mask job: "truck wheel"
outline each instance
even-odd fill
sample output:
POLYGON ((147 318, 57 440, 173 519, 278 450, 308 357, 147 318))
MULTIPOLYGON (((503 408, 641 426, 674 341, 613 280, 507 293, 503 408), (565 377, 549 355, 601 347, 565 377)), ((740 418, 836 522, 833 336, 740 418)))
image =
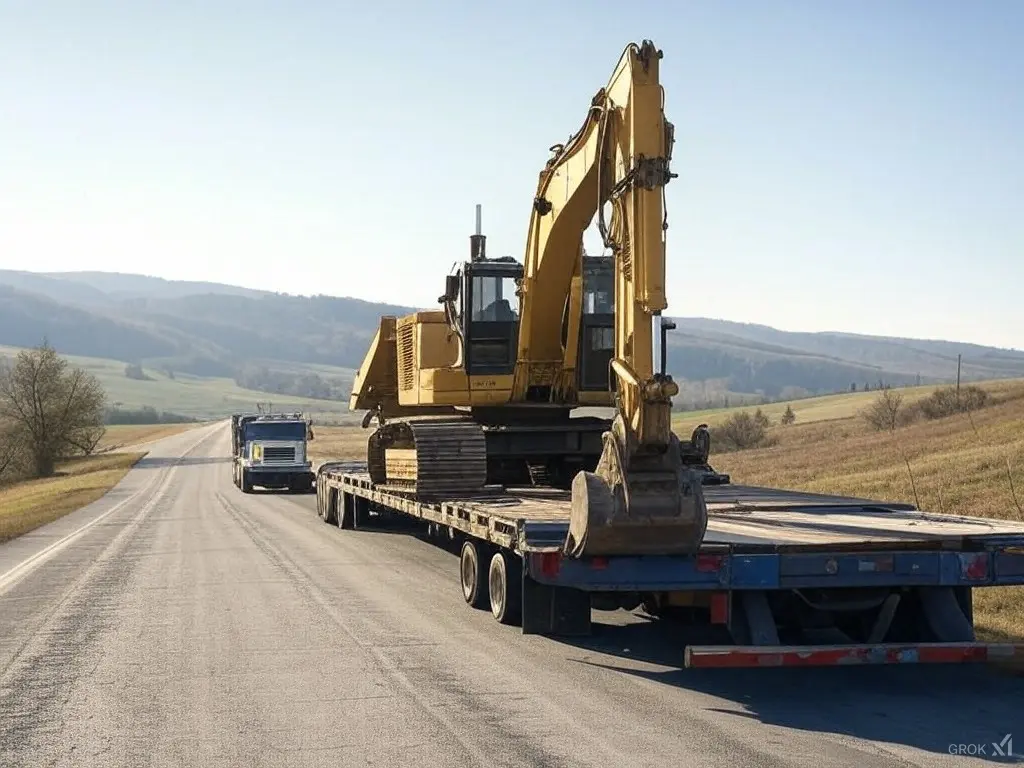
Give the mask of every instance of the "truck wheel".
POLYGON ((460 573, 462 590, 465 601, 473 608, 482 609, 488 605, 489 599, 488 581, 487 574, 481 563, 480 551, 482 547, 475 541, 468 539, 463 542, 460 560, 460 573))
POLYGON ((241 471, 241 489, 243 493, 251 493, 253 488, 250 475, 247 469, 243 468, 241 471))
POLYGON ((488 584, 489 598, 492 615, 501 623, 507 625, 517 625, 521 620, 522 599, 521 594, 521 561, 514 554, 502 551, 496 551, 491 558, 488 573, 488 584))

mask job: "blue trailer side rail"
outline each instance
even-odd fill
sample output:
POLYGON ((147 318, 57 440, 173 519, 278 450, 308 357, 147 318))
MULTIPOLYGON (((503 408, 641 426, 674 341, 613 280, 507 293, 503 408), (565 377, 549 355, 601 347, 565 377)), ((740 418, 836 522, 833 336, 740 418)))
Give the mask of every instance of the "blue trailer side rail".
POLYGON ((542 583, 591 591, 754 590, 853 587, 914 586, 1007 586, 1024 584, 1024 536, 989 539, 981 551, 884 551, 744 554, 731 552, 729 547, 706 546, 696 557, 666 556, 608 557, 575 559, 564 557, 557 551, 527 552, 526 559, 531 576, 542 583))

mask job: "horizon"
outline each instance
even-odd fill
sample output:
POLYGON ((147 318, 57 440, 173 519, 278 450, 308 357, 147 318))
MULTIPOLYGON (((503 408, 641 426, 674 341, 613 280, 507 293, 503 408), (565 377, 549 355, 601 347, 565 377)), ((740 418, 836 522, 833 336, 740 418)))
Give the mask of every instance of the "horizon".
POLYGON ((839 333, 1024 349, 1024 312, 1015 287, 1024 283, 1024 224, 1019 215, 1024 173, 1023 4, 997 1, 978 6, 920 0, 884 6, 738 2, 729 6, 639 4, 632 17, 658 19, 655 29, 621 18, 620 8, 604 1, 551 7, 525 0, 514 8, 483 7, 451 0, 425 8, 408 4, 264 4, 241 15, 234 6, 146 8, 108 1, 84 9, 63 0, 0 11, 0 52, 14 77, 0 83, 10 117, 0 128, 0 269, 115 272, 303 295, 328 295, 408 306, 432 306, 452 262, 467 259, 476 203, 482 203, 489 252, 521 258, 530 205, 548 147, 578 130, 592 95, 605 84, 624 45, 656 33, 668 119, 676 125, 675 179, 667 188, 668 315, 718 319, 800 333, 839 333), (539 13, 558 34, 558 57, 535 27, 539 13), (448 36, 461 40, 457 55, 436 43, 448 36))
MULTIPOLYGON (((840 329, 831 329, 827 328, 811 331, 796 330, 752 321, 738 321, 727 318, 707 315, 678 315, 667 313, 666 317, 681 321, 694 320, 708 320, 721 323, 760 327, 786 333, 803 333, 823 335, 838 335, 900 341, 947 342, 958 344, 975 345, 1003 351, 1024 352, 1024 348, 1002 347, 989 343, 969 341, 953 338, 897 336, 859 333, 840 329)), ((396 304, 392 302, 380 302, 357 296, 321 293, 290 293, 250 287, 229 283, 220 283, 207 280, 181 280, 134 272, 109 272, 98 270, 77 270, 46 272, 40 272, 29 270, 10 270, 57 279, 67 279, 74 274, 96 274, 125 276, 159 280, 172 283, 194 283, 263 292, 275 295, 301 298, 324 297, 378 304, 396 304)), ((414 311, 433 308, 433 305, 399 305, 414 311)))

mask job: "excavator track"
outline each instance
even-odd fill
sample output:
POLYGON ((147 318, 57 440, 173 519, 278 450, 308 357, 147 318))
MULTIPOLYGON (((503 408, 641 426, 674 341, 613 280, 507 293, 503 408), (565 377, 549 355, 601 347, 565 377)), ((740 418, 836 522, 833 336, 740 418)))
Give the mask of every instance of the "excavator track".
POLYGON ((414 494, 418 499, 427 500, 467 497, 479 494, 486 484, 487 472, 486 439, 482 428, 470 418, 426 418, 419 420, 387 423, 376 430, 368 440, 368 469, 374 483, 395 490, 414 494))

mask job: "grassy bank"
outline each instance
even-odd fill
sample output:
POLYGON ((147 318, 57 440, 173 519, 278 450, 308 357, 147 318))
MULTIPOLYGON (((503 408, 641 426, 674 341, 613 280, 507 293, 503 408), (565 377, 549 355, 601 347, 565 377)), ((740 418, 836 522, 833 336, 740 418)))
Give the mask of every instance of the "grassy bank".
POLYGON ((51 478, 21 482, 0 489, 0 543, 24 534, 95 501, 116 485, 132 467, 143 457, 144 453, 108 453, 66 462, 58 468, 58 474, 51 478))

